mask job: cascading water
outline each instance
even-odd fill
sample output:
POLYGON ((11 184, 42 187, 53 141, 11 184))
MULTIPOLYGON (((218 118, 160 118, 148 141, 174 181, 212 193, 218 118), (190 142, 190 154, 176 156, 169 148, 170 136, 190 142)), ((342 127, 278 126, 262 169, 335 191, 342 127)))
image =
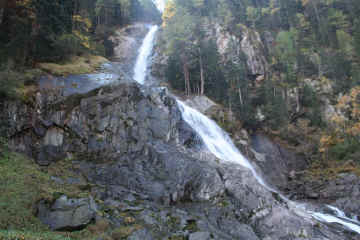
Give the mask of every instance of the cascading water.
POLYGON ((216 123, 207 117, 196 110, 188 106, 180 100, 176 100, 181 110, 183 119, 198 133, 208 149, 208 150, 218 158, 224 161, 237 163, 251 170, 256 180, 270 191, 277 192, 265 183, 261 176, 257 174, 254 168, 251 164, 239 151, 233 143, 228 134, 221 129, 216 123))
POLYGON ((154 3, 160 12, 163 13, 165 8, 165 1, 163 0, 153 0, 154 3))
MULTIPOLYGON (((183 118, 195 131, 200 136, 208 150, 218 158, 225 162, 235 162, 251 170, 254 176, 260 184, 264 186, 269 191, 278 193, 289 204, 297 206, 297 204, 287 199, 267 184, 265 182, 261 176, 257 173, 252 165, 240 152, 233 143, 229 136, 213 121, 196 110, 188 106, 180 100, 177 100, 183 118)), ((148 59, 152 51, 154 45, 155 35, 158 29, 158 26, 152 26, 145 38, 139 51, 139 53, 134 70, 134 78, 139 84, 144 84, 148 63, 148 59)), ((326 207, 335 214, 322 213, 309 210, 305 212, 318 221, 328 223, 336 223, 340 224, 344 227, 360 234, 360 222, 356 220, 346 217, 345 213, 333 206, 327 205, 326 207)), ((163 0, 153 0, 160 12, 163 12, 165 4, 163 0)))
POLYGON ((158 29, 158 25, 153 25, 155 26, 151 26, 149 31, 144 39, 140 49, 139 52, 136 62, 134 70, 134 79, 141 84, 144 84, 147 68, 147 61, 151 53, 153 48, 155 35, 158 29))

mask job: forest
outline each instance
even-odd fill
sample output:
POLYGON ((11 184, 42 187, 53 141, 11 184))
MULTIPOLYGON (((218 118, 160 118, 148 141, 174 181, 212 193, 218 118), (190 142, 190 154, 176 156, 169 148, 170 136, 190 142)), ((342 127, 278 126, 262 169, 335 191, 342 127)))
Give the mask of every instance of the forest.
POLYGON ((313 148, 306 151, 316 154, 315 158, 354 159, 360 142, 358 103, 360 76, 360 4, 355 0, 240 0, 236 1, 224 0, 168 0, 163 18, 162 50, 169 58, 167 69, 167 78, 173 87, 182 91, 186 94, 204 94, 222 103, 241 120, 243 126, 249 129, 261 129, 278 135, 297 146, 303 146, 310 142, 313 148), (219 48, 219 31, 230 33, 231 39, 225 52, 219 48), (331 117, 325 120, 321 109, 326 101, 335 106, 331 117), (255 59, 261 55, 263 59, 251 61, 252 54, 243 49, 248 38, 255 49, 255 59), (329 85, 331 90, 319 92, 313 87, 315 81, 322 88, 329 85), (250 69, 256 67, 256 62, 261 62, 262 71, 250 69), (304 136, 299 136, 298 131, 305 132, 304 136))
POLYGON ((12 91, 15 87, 30 79, 37 77, 41 74, 36 71, 38 63, 52 63, 67 62, 74 56, 90 55, 111 56, 113 49, 112 43, 107 39, 114 31, 116 27, 120 27, 137 21, 148 22, 161 22, 161 17, 154 3, 150 0, 24 0, 2 0, 0 4, 0 69, 1 81, 0 94, 9 96, 14 95, 12 91))
POLYGON ((360 240, 360 0, 0 0, 0 240, 237 240, 360 240))

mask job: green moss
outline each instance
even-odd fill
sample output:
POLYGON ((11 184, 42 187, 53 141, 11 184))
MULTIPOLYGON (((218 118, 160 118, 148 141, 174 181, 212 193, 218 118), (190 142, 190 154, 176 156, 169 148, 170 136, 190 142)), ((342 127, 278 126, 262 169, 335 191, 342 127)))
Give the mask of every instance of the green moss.
POLYGON ((180 224, 180 218, 178 217, 176 217, 169 215, 167 219, 167 222, 166 223, 170 229, 177 229, 180 224))
POLYGON ((197 225, 196 220, 188 220, 186 225, 184 229, 184 230, 188 230, 190 233, 197 232, 198 230, 198 229, 197 225))

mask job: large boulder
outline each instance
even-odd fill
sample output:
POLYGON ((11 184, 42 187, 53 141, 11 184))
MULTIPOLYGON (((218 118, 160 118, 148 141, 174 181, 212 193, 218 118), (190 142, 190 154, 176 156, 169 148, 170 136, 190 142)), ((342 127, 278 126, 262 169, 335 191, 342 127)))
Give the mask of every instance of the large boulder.
POLYGON ((83 198, 77 199, 69 198, 64 195, 59 198, 53 203, 49 203, 44 200, 40 201, 38 205, 38 216, 41 222, 47 225, 53 230, 67 230, 65 231, 79 230, 85 227, 95 218, 97 208, 93 198, 83 198))

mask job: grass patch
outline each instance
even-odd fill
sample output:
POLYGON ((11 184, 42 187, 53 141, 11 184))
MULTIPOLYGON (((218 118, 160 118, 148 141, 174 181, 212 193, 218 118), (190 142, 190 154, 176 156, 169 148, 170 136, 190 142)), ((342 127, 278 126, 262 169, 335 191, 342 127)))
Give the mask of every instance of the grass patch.
POLYGON ((134 225, 132 226, 126 226, 120 227, 114 230, 111 235, 113 240, 118 240, 125 239, 129 236, 134 232, 143 228, 142 227, 141 225, 134 225))
POLYGON ((59 76, 73 75, 80 74, 84 74, 93 72, 98 68, 104 63, 108 61, 107 59, 101 56, 85 55, 83 56, 75 56, 70 59, 70 61, 62 64, 50 63, 40 63, 36 66, 41 70, 54 75, 59 76))
POLYGON ((60 234, 52 232, 41 232, 41 233, 22 231, 10 231, 0 230, 0 240, 50 240, 48 239, 55 240, 74 240, 70 236, 66 236, 66 234, 60 234))
MULTIPOLYGON (((88 193, 79 189, 76 185, 58 184, 51 180, 51 173, 56 171, 51 169, 44 171, 30 159, 20 154, 11 152, 2 145, 0 145, 2 151, 0 153, 0 229, 17 230, 21 230, 33 232, 44 232, 49 231, 47 227, 42 224, 35 215, 36 211, 36 204, 39 200, 44 199, 52 201, 58 196, 62 194, 66 194, 70 197, 76 197, 87 196, 88 193)), ((67 175, 71 175, 64 166, 59 165, 57 169, 61 168, 61 174, 67 175)))

